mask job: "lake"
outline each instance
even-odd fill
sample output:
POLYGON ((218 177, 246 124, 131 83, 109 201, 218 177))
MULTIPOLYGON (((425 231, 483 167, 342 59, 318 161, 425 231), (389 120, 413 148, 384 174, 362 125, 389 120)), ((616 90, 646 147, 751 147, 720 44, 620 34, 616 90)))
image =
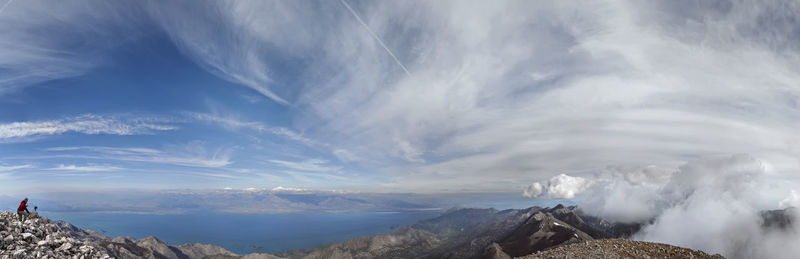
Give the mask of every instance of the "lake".
POLYGON ((136 238, 154 236, 171 245, 178 245, 186 243, 200 243, 218 245, 239 254, 258 252, 272 253, 287 249, 308 248, 335 242, 340 242, 355 238, 390 232, 395 228, 414 224, 418 221, 435 217, 443 213, 439 211, 424 211, 422 212, 380 212, 334 213, 268 214, 229 214, 221 213, 162 215, 140 214, 58 213, 41 212, 42 216, 55 220, 63 220, 86 230, 90 229, 108 236, 130 236, 136 238), (255 251, 251 246, 259 246, 264 248, 255 251))

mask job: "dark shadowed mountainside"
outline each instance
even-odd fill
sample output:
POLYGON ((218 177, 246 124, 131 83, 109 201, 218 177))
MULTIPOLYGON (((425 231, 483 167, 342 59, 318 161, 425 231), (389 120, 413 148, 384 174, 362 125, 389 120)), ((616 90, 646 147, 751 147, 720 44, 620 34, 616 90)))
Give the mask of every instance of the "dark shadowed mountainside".
POLYGON ((552 208, 533 207, 525 209, 513 209, 500 211, 493 209, 452 209, 439 216, 390 233, 370 237, 360 238, 316 248, 289 251, 278 255, 296 258, 504 258, 503 256, 521 256, 557 246, 603 238, 627 237, 638 230, 640 225, 612 223, 584 214, 578 207, 558 205, 552 208))

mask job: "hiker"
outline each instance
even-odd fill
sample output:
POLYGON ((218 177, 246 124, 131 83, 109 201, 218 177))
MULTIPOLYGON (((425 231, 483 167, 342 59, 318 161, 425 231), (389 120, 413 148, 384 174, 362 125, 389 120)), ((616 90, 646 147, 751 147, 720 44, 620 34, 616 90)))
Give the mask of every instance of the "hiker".
POLYGON ((20 204, 17 211, 18 214, 20 219, 20 222, 24 222, 25 219, 28 215, 30 213, 27 207, 28 198, 26 197, 20 204))

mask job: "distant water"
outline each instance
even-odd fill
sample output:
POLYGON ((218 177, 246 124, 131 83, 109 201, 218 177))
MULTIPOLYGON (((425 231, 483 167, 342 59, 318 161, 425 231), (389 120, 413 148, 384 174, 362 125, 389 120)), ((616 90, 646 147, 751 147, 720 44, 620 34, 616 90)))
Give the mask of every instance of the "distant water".
POLYGON ((308 248, 351 239, 390 232, 395 228, 414 224, 418 221, 435 217, 443 213, 436 211, 423 212, 383 212, 337 213, 271 214, 227 214, 221 213, 169 215, 50 213, 42 212, 42 215, 54 220, 63 220, 84 229, 90 229, 108 236, 131 236, 135 238, 154 236, 171 245, 178 245, 188 243, 200 243, 217 245, 240 254, 259 252, 273 253, 287 249, 308 248), (255 250, 250 246, 261 246, 262 250, 255 250))

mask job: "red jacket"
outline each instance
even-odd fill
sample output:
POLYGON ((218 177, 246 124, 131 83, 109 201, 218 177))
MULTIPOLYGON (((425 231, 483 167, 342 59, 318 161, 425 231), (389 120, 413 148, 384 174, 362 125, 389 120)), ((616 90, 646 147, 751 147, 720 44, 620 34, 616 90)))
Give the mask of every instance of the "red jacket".
POLYGON ((22 211, 25 210, 23 211, 29 212, 27 206, 27 202, 23 200, 20 204, 18 208, 18 211, 22 211))

